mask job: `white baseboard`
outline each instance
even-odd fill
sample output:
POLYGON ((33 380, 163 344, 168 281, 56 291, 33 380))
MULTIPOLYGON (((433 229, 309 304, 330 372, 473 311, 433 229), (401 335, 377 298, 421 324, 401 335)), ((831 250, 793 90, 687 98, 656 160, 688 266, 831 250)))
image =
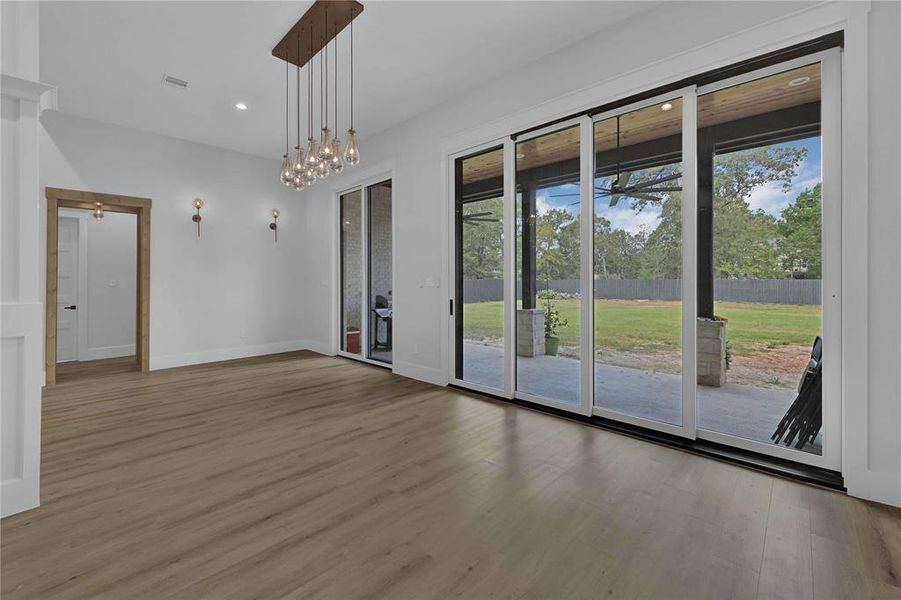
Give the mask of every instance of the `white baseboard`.
POLYGON ((884 471, 876 471, 868 469, 851 470, 845 474, 845 485, 849 495, 894 506, 901 507, 901 477, 896 473, 884 471))
POLYGON ((0 517, 5 517, 35 508, 39 505, 39 485, 37 481, 33 479, 21 479, 4 480, 0 486, 0 517))
POLYGON ((443 370, 402 361, 394 361, 393 366, 393 372, 399 375, 440 386, 444 386, 448 385, 448 376, 443 370))
POLYGON ((150 370, 157 370, 212 362, 216 362, 306 349, 304 341, 294 340, 281 342, 232 348, 211 350, 189 353, 158 356, 151 355, 150 362, 150 370))
POLYGON ((127 356, 131 356, 135 354, 135 344, 127 344, 127 345, 87 348, 84 357, 79 357, 79 360, 96 360, 127 356))
POLYGON ((303 345, 303 349, 309 350, 317 353, 331 356, 335 355, 330 343, 317 340, 304 340, 301 342, 303 345))

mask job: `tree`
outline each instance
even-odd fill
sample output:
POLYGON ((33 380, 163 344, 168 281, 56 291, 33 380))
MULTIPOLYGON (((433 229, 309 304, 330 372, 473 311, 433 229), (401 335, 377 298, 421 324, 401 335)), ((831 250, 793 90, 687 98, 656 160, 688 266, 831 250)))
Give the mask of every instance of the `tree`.
MULTIPOLYGON (((785 193, 791 189, 791 182, 808 152, 805 148, 777 144, 717 155, 714 161, 714 242, 713 257, 715 278, 778 278, 783 276, 777 244, 778 232, 775 218, 761 210, 752 211, 748 202, 754 189, 770 183, 777 183, 785 193)), ((660 223, 649 235, 642 260, 642 277, 657 278, 676 278, 681 276, 681 192, 674 192, 660 200, 661 210, 660 223)), ((645 199, 633 201, 633 206, 638 213, 652 202, 645 199)))
POLYGON ((536 269, 541 279, 577 279, 579 275, 580 255, 579 232, 579 221, 568 211, 561 208, 556 208, 537 215, 536 228, 536 269))
POLYGON ((795 202, 784 208, 781 213, 782 220, 777 225, 779 236, 778 248, 782 265, 785 271, 795 278, 819 279, 822 275, 822 257, 821 253, 822 241, 821 233, 822 207, 822 187, 819 183, 812 189, 806 189, 799 194, 795 202))
POLYGON ((502 224, 503 204, 502 197, 464 204, 464 216, 487 212, 491 214, 478 218, 487 219, 496 219, 496 222, 487 221, 473 222, 464 221, 462 241, 463 261, 463 271, 465 279, 490 279, 503 277, 503 228, 502 224))

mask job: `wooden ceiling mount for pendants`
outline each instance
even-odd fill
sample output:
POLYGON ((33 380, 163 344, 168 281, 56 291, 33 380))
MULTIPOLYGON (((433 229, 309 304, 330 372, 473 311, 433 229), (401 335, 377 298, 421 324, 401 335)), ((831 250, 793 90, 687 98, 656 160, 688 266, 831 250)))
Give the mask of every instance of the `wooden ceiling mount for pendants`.
POLYGON ((363 11, 363 5, 355 0, 316 0, 309 10, 305 13, 272 50, 272 55, 302 68, 363 11))

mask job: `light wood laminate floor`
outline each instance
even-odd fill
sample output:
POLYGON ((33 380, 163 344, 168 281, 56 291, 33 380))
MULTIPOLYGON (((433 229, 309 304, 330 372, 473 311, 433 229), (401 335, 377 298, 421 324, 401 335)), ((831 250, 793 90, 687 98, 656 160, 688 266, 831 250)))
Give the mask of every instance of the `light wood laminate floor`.
POLYGON ((42 507, 2 520, 2 598, 16 598, 415 598, 901 598, 901 512, 515 406, 395 376, 384 369, 302 352, 149 373, 123 372, 95 378, 76 379, 44 389, 42 507))

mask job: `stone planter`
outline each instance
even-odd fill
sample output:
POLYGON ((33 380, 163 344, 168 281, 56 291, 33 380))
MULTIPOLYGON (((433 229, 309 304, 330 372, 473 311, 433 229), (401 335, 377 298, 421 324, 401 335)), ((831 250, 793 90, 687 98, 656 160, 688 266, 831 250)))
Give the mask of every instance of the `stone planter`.
POLYGON ((716 387, 722 387, 726 382, 727 367, 726 356, 726 325, 727 321, 704 318, 697 318, 697 382, 701 385, 716 387))
POLYGON ((517 330, 516 335, 517 355, 528 357, 539 356, 545 354, 545 310, 541 308, 523 309, 517 310, 517 330))

